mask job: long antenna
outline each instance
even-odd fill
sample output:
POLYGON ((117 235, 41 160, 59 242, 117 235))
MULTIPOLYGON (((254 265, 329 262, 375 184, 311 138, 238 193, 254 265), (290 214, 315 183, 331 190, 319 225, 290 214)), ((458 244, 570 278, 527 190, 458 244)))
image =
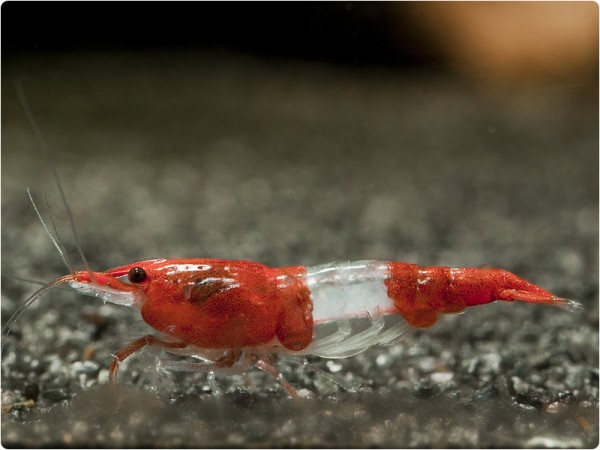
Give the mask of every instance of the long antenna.
MULTIPOLYGON (((50 153, 40 128, 37 123, 33 115, 25 95, 21 80, 16 80, 15 84, 19 100, 29 123, 32 128, 41 150, 52 172, 64 206, 67 214, 68 218, 77 247, 86 271, 90 273, 91 279, 91 271, 87 260, 84 254, 76 229, 73 217, 65 195, 56 169, 50 157, 50 153)), ((48 230, 45 224, 44 227, 48 230)))
POLYGON ((69 274, 58 279, 49 284, 42 287, 35 292, 22 304, 18 308, 9 319, 2 330, 3 341, 0 349, 0 353, 3 353, 4 346, 6 342, 5 338, 11 333, 14 325, 26 309, 44 294, 53 288, 59 285, 67 282, 74 281, 73 275, 69 274))
MULTIPOLYGON (((70 273, 74 272, 71 262, 64 248, 59 245, 60 239, 61 238, 57 235, 56 239, 49 229, 37 207, 29 188, 27 188, 27 192, 30 200, 35 211, 40 221, 48 236, 58 251, 62 260, 68 269, 70 273)), ((51 218, 55 233, 57 231, 53 220, 51 216, 51 218)))
POLYGON ((47 197, 45 192, 43 192, 46 210, 48 214, 56 239, 61 246, 65 254, 66 260, 65 264, 71 273, 74 273, 74 267, 71 262, 71 260, 69 256, 65 246, 55 222, 51 211, 47 197))

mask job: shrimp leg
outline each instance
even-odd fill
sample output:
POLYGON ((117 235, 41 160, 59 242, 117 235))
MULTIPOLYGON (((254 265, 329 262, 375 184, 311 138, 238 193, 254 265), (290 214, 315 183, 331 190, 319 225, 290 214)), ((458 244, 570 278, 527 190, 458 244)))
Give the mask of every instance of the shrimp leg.
POLYGON ((284 389, 287 392, 288 396, 294 400, 299 400, 300 398, 296 391, 284 377, 279 370, 272 365, 264 359, 258 359, 255 363, 255 367, 264 372, 274 377, 277 381, 284 389))
POLYGON ((111 383, 116 383, 119 364, 133 353, 148 345, 157 346, 165 348, 182 348, 186 347, 186 344, 182 342, 170 342, 161 340, 155 336, 150 334, 139 338, 134 341, 114 354, 114 358, 111 364, 109 374, 109 379, 111 383))

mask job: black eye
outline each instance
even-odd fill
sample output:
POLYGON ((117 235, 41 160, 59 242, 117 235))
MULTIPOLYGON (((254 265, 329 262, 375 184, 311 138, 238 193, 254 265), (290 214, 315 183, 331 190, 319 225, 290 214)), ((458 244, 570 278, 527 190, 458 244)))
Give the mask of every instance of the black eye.
POLYGON ((130 270, 127 276, 129 281, 132 283, 140 283, 146 280, 147 276, 146 272, 143 268, 139 267, 135 267, 131 269, 130 270))

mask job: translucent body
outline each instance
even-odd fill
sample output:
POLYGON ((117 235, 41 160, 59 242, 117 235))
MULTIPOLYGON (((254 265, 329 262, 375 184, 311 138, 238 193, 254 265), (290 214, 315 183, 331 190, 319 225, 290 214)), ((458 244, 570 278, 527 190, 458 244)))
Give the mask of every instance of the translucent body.
POLYGON ((387 263, 374 260, 364 260, 355 262, 332 263, 307 267, 306 274, 306 284, 311 293, 313 304, 313 319, 316 324, 329 322, 349 318, 390 314, 394 313, 395 307, 393 302, 388 295, 384 282, 389 276, 389 268, 387 263))

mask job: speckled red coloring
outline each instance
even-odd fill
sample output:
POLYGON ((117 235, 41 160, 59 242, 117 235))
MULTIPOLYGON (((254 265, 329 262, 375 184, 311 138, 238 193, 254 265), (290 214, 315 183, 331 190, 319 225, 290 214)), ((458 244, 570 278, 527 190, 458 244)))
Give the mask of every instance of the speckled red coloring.
POLYGON ((468 307, 487 303, 497 300, 513 301, 518 300, 548 302, 553 298, 552 294, 504 270, 491 268, 469 268, 457 269, 446 267, 423 267, 413 264, 398 262, 389 262, 390 277, 385 281, 388 294, 401 314, 409 324, 419 327, 428 327, 435 323, 439 314, 459 312, 468 307))
POLYGON ((432 325, 436 322, 438 314, 462 311, 466 306, 463 300, 459 297, 452 295, 451 286, 450 269, 446 267, 423 267, 413 264, 397 262, 389 262, 390 276, 385 282, 387 289, 388 295, 393 301, 399 312, 409 324, 418 327, 427 327, 432 325))
POLYGON ((467 306, 474 306, 488 303, 497 300, 512 301, 519 300, 546 303, 550 303, 557 298, 551 293, 503 269, 489 268, 463 268, 459 269, 452 269, 452 277, 451 290, 454 296, 460 296, 467 306))
MULTIPOLYGON (((144 282, 130 286, 132 291, 142 291, 141 313, 144 321, 154 328, 179 339, 186 344, 203 348, 236 348, 258 346, 272 342, 276 336, 283 346, 291 350, 299 350, 307 346, 312 339, 312 304, 308 290, 301 279, 305 272, 304 267, 271 268, 255 262, 214 259, 177 259, 173 260, 156 260, 139 262, 113 270, 109 279, 125 273, 133 267, 142 267, 148 275, 144 282)), ((97 283, 103 281, 96 278, 97 283)))
POLYGON ((278 269, 278 294, 281 300, 283 311, 277 332, 277 337, 284 347, 294 351, 302 350, 311 343, 313 335, 313 305, 308 288, 305 285, 302 279, 306 272, 306 268, 302 266, 296 266, 292 267, 286 267, 278 269))
MULTIPOLYGON (((152 334, 140 337, 114 354, 109 373, 110 382, 116 381, 119 364, 144 346, 153 345, 169 349, 180 349, 190 355, 202 354, 203 350, 217 349, 210 357, 215 368, 230 367, 244 355, 244 364, 250 363, 275 377, 291 397, 298 397, 294 390, 270 363, 270 354, 308 350, 313 342, 321 354, 337 357, 352 355, 380 342, 388 342, 401 334, 402 329, 391 328, 382 333, 373 320, 374 316, 400 314, 411 326, 426 327, 433 325, 440 314, 459 312, 467 307, 488 303, 495 300, 522 301, 560 306, 576 312, 583 309, 578 302, 558 297, 506 271, 499 269, 428 267, 399 262, 362 261, 326 264, 307 268, 299 266, 271 268, 255 262, 217 259, 158 259, 136 262, 102 272, 80 271, 59 278, 26 301, 27 305, 54 286, 68 282, 73 288, 118 304, 138 307, 145 322, 169 338, 165 340, 152 334), (372 320, 372 327, 353 336, 340 337, 338 332, 313 339, 313 321, 324 323, 346 320, 353 317, 367 317, 372 320), (382 279, 388 291, 382 292, 382 279)), ((20 308, 9 321, 9 326, 22 313, 20 308)), ((211 365, 202 363, 198 370, 210 369, 211 365)))
MULTIPOLYGON (((143 319, 155 329, 180 340, 183 345, 204 348, 235 349, 280 344, 288 350, 297 351, 306 348, 313 339, 313 305, 310 292, 305 284, 306 268, 300 266, 271 268, 255 262, 217 259, 163 259, 137 262, 102 272, 77 272, 65 278, 95 286, 95 291, 108 295, 108 300, 113 301, 110 293, 119 292, 119 303, 139 306, 143 319)), ((488 268, 484 269, 470 268, 426 267, 400 262, 389 262, 385 282, 388 297, 393 301, 396 310, 411 326, 426 327, 434 324, 439 314, 460 312, 467 307, 488 303, 495 300, 536 302, 577 307, 576 302, 561 299, 505 270, 488 268)), ((350 277, 338 280, 340 292, 352 281, 350 277)), ((363 263, 362 267, 368 271, 373 269, 363 263)), ((356 302, 366 300, 357 296, 356 302)))

